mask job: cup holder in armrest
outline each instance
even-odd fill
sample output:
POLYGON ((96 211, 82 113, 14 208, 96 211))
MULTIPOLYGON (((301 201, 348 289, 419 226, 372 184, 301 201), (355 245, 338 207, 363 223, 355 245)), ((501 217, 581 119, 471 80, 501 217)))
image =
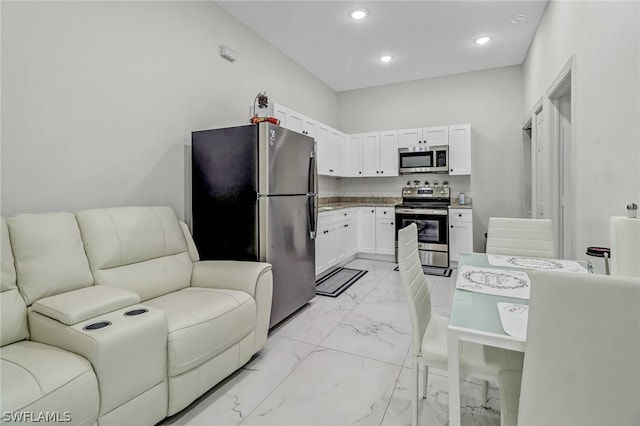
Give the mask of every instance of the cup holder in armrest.
POLYGON ((128 311, 127 311, 123 314, 126 316, 135 316, 143 314, 149 311, 145 308, 138 308, 128 311))
POLYGON ((100 321, 98 322, 89 324, 83 327, 83 330, 89 330, 89 331, 101 329, 107 327, 111 325, 111 321, 100 321))

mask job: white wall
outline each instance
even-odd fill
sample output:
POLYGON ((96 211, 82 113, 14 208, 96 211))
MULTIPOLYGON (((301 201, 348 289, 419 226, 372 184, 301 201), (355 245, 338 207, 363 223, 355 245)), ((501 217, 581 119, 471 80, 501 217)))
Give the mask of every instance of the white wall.
POLYGON ((191 130, 247 124, 249 107, 257 93, 266 90, 269 98, 336 126, 336 94, 212 2, 1 2, 2 80, 1 212, 4 216, 23 212, 72 211, 94 207, 159 204, 172 206, 180 217, 185 217, 185 169, 191 130), (237 61, 231 64, 218 56, 221 43, 237 51, 237 61))
POLYGON ((484 234, 490 216, 522 217, 523 178, 521 130, 522 110, 522 79, 521 66, 512 66, 482 71, 474 72, 338 93, 339 117, 338 128, 348 133, 429 126, 470 123, 472 128, 472 177, 438 175, 403 176, 396 178, 374 178, 340 179, 337 184, 344 195, 368 195, 373 191, 379 191, 386 196, 400 196, 402 187, 408 179, 449 180, 454 197, 460 189, 473 198, 474 216, 474 250, 484 251, 484 234))
POLYGON ((609 246, 609 217, 625 215, 625 205, 632 201, 640 204, 640 2, 634 1, 621 2, 611 1, 592 2, 551 1, 546 8, 523 65, 524 111, 529 111, 544 94, 571 56, 575 54, 575 85, 572 89, 575 96, 575 116, 571 118, 575 125, 576 185, 576 245, 577 258, 585 258, 584 253, 588 246, 609 246))

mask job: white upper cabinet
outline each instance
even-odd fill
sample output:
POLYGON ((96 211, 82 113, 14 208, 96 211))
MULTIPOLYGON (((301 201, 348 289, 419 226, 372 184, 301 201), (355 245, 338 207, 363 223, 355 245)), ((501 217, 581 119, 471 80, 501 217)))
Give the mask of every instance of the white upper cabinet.
POLYGON ((379 149, 379 133, 366 133, 362 134, 362 162, 363 176, 379 176, 380 174, 379 160, 380 156, 379 149))
POLYGON ((399 130, 398 137, 398 144, 399 148, 405 148, 413 146, 417 146, 422 145, 423 141, 422 132, 422 128, 413 128, 411 129, 405 129, 399 130))
POLYGON ((470 124, 462 124, 449 126, 449 175, 471 175, 471 128, 470 124))
POLYGON ((399 176, 398 149, 398 130, 393 130, 391 131, 386 131, 380 132, 379 145, 379 167, 381 172, 380 176, 399 176))
POLYGON ((348 154, 347 156, 348 160, 347 171, 349 176, 358 177, 363 177, 363 149, 362 134, 353 134, 348 136, 348 154))
POLYGON ((270 115, 280 120, 280 126, 293 131, 315 138, 317 133, 317 129, 318 123, 313 119, 276 103, 272 103, 269 107, 269 115, 270 115))
POLYGON ((438 126, 432 127, 423 128, 423 136, 424 142, 428 146, 449 145, 449 126, 438 126))
POLYGON ((322 123, 318 123, 316 138, 316 142, 317 164, 318 174, 323 175, 330 175, 332 166, 331 162, 330 145, 330 127, 322 123))
POLYGON ((433 127, 417 128, 405 129, 399 130, 398 137, 398 144, 399 148, 406 148, 416 146, 425 146, 448 145, 449 135, 449 126, 435 126, 433 127))

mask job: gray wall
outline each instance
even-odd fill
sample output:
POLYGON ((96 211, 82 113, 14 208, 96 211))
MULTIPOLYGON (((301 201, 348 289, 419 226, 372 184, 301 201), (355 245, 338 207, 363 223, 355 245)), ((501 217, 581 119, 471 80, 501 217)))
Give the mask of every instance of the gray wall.
POLYGON ((575 54, 575 116, 571 118, 575 126, 575 151, 576 255, 583 259, 587 246, 610 246, 609 217, 626 215, 625 205, 632 201, 640 204, 640 2, 581 2, 551 1, 548 5, 535 35, 523 66, 524 111, 530 111, 536 102, 544 97, 546 92, 571 56, 575 54))
POLYGON ((408 179, 449 180, 454 196, 461 190, 473 199, 474 217, 474 250, 484 251, 484 234, 490 216, 522 217, 523 178, 521 130, 522 110, 522 77, 521 66, 512 66, 483 71, 460 74, 405 83, 338 93, 339 117, 339 128, 348 133, 404 128, 471 123, 472 173, 471 177, 439 175, 421 175, 392 178, 371 178, 337 179, 337 190, 345 195, 371 195, 400 196, 400 189, 408 179))
POLYGON ((182 2, 1 2, 2 81, 1 212, 4 216, 23 212, 74 211, 86 208, 129 205, 171 205, 180 217, 188 216, 188 183, 185 179, 190 131, 248 123, 249 107, 257 93, 266 90, 270 99, 309 114, 331 125, 336 125, 336 94, 212 2, 182 2), (237 61, 231 64, 218 56, 221 43, 237 51, 237 61))

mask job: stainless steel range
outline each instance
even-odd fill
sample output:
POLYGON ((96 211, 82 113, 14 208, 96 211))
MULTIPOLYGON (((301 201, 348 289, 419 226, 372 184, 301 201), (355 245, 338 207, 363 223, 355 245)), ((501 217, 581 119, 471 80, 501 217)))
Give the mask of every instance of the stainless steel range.
MULTIPOLYGON (((410 182, 402 190, 403 203, 395 206, 396 237, 400 229, 412 223, 416 223, 418 230, 418 246, 421 262, 423 266, 442 268, 449 268, 448 227, 448 207, 450 203, 450 188, 445 186, 438 186, 438 182, 434 181, 432 186, 426 180, 423 186, 419 186, 419 181, 415 181, 416 185, 410 186, 410 182)), ((396 252, 397 250, 397 236, 396 238, 396 252)))

